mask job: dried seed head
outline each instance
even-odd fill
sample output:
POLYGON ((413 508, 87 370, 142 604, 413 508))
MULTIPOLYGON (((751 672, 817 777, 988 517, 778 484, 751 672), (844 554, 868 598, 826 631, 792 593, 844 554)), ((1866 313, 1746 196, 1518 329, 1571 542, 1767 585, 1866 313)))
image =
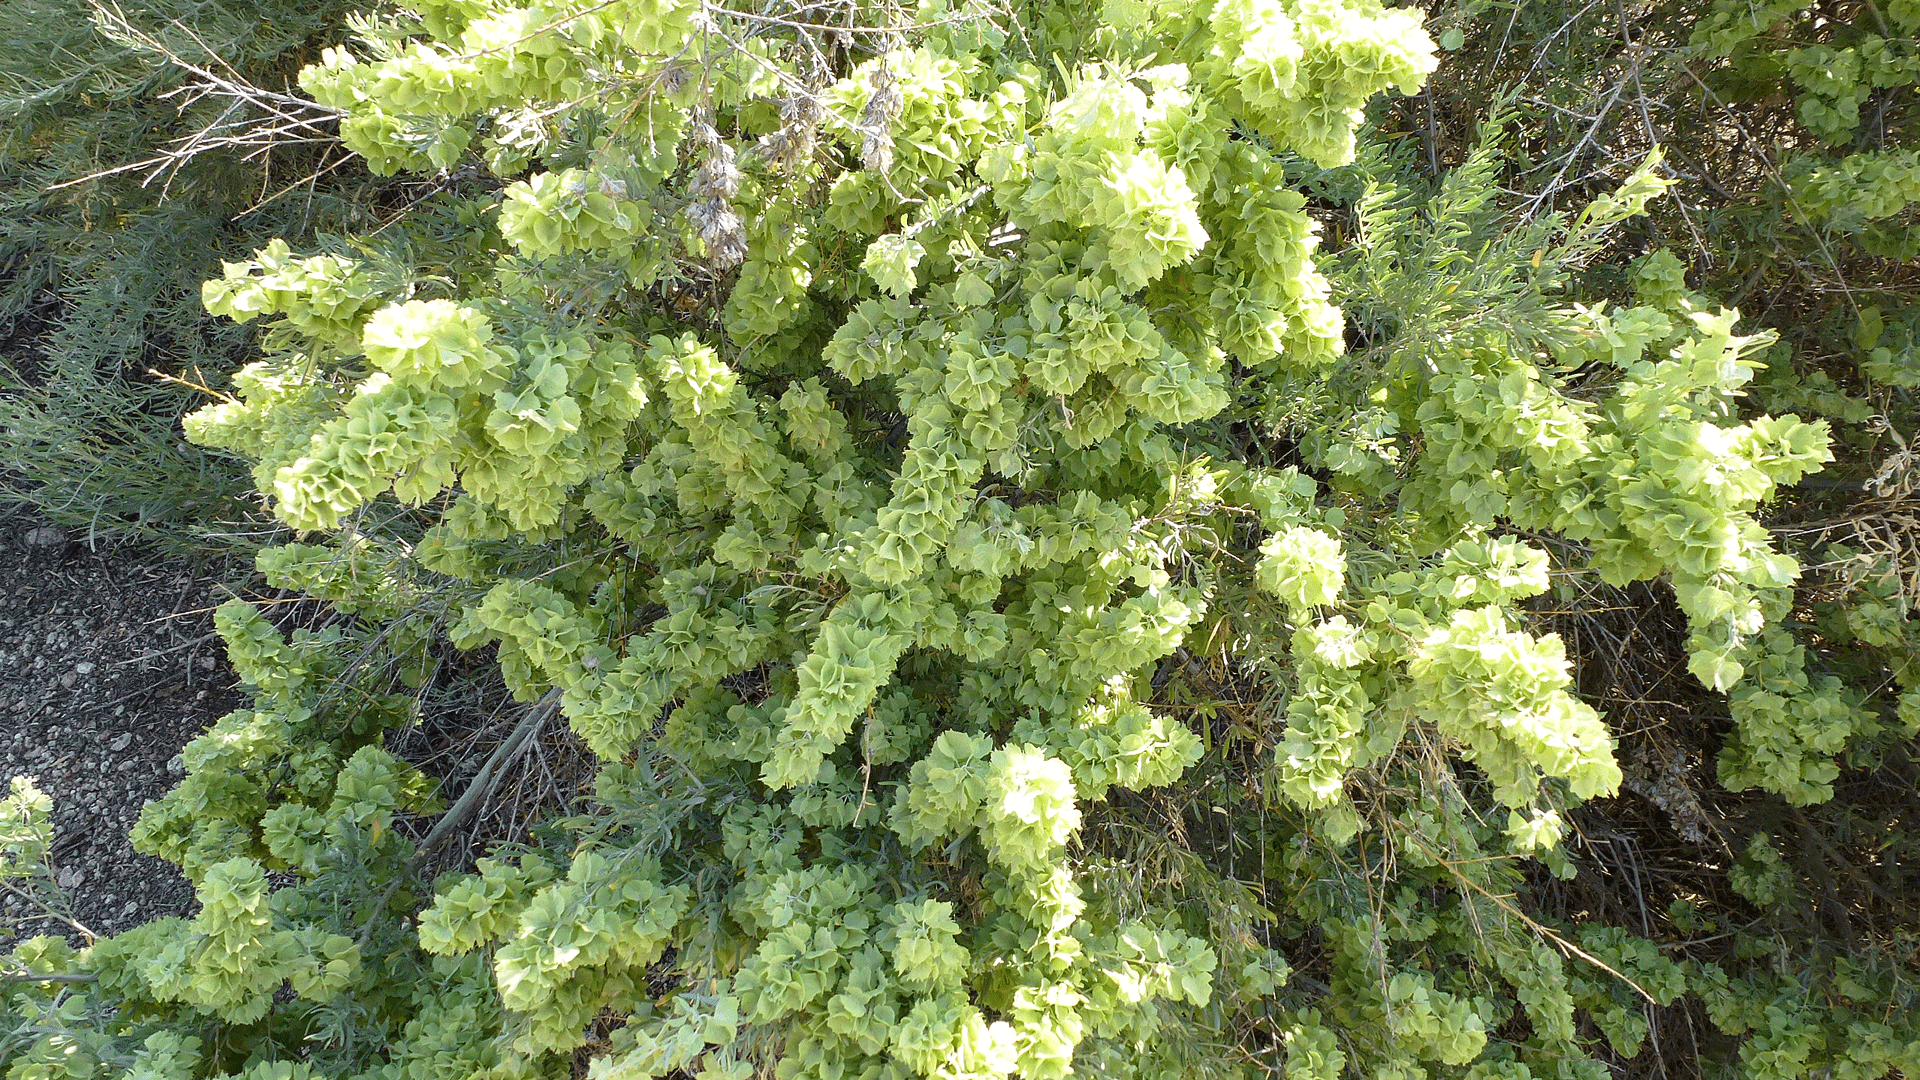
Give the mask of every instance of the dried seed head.
POLYGON ((738 193, 741 177, 733 148, 725 143, 717 143, 709 149, 705 158, 695 172, 690 185, 690 193, 697 198, 718 197, 722 199, 730 199, 738 193))
POLYGON ((789 171, 804 164, 814 156, 817 139, 816 134, 822 111, 818 99, 812 95, 804 92, 798 96, 783 100, 780 109, 781 127, 762 139, 756 151, 778 169, 789 171))
POLYGON ((864 129, 861 150, 861 160, 864 168, 877 173, 886 173, 891 169, 893 161, 893 141, 890 129, 864 129))
POLYGON ((902 108, 903 100, 897 84, 897 78, 883 58, 868 78, 873 91, 857 126, 862 134, 861 159, 867 170, 884 173, 892 167, 894 143, 892 127, 902 108))
POLYGON ((703 107, 695 112, 689 130, 689 141, 696 149, 709 150, 721 144, 720 136, 711 121, 711 114, 703 107))
POLYGON ((743 262, 747 251, 743 222, 723 197, 709 196, 691 202, 685 209, 684 214, 693 233, 706 248, 710 265, 717 271, 731 269, 743 262))
POLYGON ((1623 786, 1641 796, 1668 815, 1670 823, 1681 837, 1689 843, 1704 844, 1719 831, 1712 816, 1699 798, 1694 755, 1684 751, 1660 756, 1644 749, 1623 758, 1623 786))
POLYGON ((672 63, 661 69, 658 78, 659 91, 667 95, 675 95, 684 90, 692 80, 692 73, 688 67, 677 63, 672 63))

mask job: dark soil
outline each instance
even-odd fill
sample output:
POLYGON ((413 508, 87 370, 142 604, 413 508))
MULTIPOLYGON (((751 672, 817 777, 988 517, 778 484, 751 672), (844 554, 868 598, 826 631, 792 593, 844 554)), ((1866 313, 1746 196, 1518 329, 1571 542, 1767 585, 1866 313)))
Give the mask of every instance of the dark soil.
MULTIPOLYGON (((189 739, 244 702, 210 624, 218 570, 156 559, 144 551, 90 552, 64 533, 14 508, 0 508, 0 786, 16 774, 30 777, 54 800, 54 878, 72 900, 74 922, 99 935, 113 934, 158 917, 188 913, 192 891, 173 865, 132 851, 128 833, 146 802, 162 795, 184 774, 178 754, 189 739)), ((6 947, 6 925, 15 923, 22 933, 75 933, 75 927, 39 917, 9 896, 0 900, 0 951, 6 947)))

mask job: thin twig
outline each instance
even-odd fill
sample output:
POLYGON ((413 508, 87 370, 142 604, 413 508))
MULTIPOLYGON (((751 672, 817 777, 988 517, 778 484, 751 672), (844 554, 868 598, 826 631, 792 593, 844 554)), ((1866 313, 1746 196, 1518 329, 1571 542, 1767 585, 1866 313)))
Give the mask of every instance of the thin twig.
POLYGON ((93 974, 44 974, 26 973, 0 976, 0 984, 35 983, 50 983, 73 984, 96 982, 99 976, 93 974))
POLYGON ((1410 831, 1401 836, 1418 846, 1439 865, 1443 867, 1458 881, 1522 922, 1535 932, 1569 955, 1577 957, 1619 979, 1651 1003, 1659 1004, 1658 1000, 1648 991, 1626 975, 1599 958, 1569 941, 1561 934, 1527 915, 1507 898, 1494 893, 1462 872, 1439 852, 1426 844, 1410 831))
POLYGON ((561 692, 555 688, 529 709, 518 725, 492 753, 462 795, 418 845, 414 854, 396 875, 371 911, 360 935, 359 946, 365 949, 382 913, 402 882, 411 879, 424 865, 429 855, 459 829, 474 812, 498 781, 501 774, 527 740, 533 737, 558 708, 561 692))

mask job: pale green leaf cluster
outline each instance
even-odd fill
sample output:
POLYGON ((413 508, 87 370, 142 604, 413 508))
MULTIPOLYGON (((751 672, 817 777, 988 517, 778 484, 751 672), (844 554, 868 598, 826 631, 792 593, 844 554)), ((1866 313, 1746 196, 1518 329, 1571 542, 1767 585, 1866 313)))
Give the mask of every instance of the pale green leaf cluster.
MULTIPOLYGON (((1665 576, 1689 622, 1689 669, 1709 688, 1730 693, 1739 732, 1721 759, 1725 778, 1736 787, 1762 786, 1804 803, 1825 798, 1835 769, 1830 756, 1867 726, 1831 682, 1810 682, 1785 637, 1766 635, 1800 570, 1758 522, 1758 510, 1779 491, 1831 459, 1825 423, 1762 415, 1741 423, 1734 403, 1759 364, 1748 357, 1771 339, 1734 333, 1737 313, 1700 310, 1676 258, 1655 254, 1634 270, 1640 304, 1622 309, 1579 308, 1542 322, 1532 353, 1506 328, 1463 311, 1454 325, 1424 323, 1441 341, 1394 347, 1394 371, 1365 406, 1351 406, 1347 432, 1319 444, 1323 462, 1355 485, 1387 481, 1389 467, 1406 470, 1396 488, 1397 512, 1421 547, 1439 547, 1464 534, 1505 523, 1585 544, 1591 568, 1614 586, 1665 576), (1583 372, 1605 390, 1598 394, 1575 393, 1569 372, 1583 372), (1773 677, 1743 681, 1748 665, 1763 663, 1773 677), (1401 449, 1412 432, 1422 440, 1417 457, 1401 449)), ((1636 177, 1571 225, 1575 237, 1643 204, 1652 190, 1636 177)), ((1597 752, 1594 724, 1570 718, 1555 737, 1562 769, 1597 752)), ((1362 212, 1384 237, 1415 239, 1405 208, 1383 203, 1362 212)), ((1442 260, 1450 237, 1437 229, 1421 256, 1442 260)), ((1322 717, 1353 746, 1358 722, 1322 717)), ((1383 293, 1401 270, 1370 267, 1383 293)), ((1603 770, 1589 791, 1606 790, 1603 770)))

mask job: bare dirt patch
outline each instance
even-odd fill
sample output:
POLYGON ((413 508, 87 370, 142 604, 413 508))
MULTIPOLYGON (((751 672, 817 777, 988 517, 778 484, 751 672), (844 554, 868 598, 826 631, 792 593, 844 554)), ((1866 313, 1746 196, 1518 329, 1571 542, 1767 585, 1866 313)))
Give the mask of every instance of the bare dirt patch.
MULTIPOLYGON (((15 775, 28 776, 54 800, 53 876, 74 900, 74 919, 93 933, 110 935, 162 916, 188 913, 193 893, 175 866, 133 851, 128 834, 145 803, 164 794, 183 774, 178 755, 187 741, 244 701, 210 623, 219 568, 160 558, 137 550, 92 552, 17 507, 0 509, 0 783, 15 775)), ((25 934, 74 932, 7 897, 0 900, 0 951, 8 945, 4 927, 12 922, 25 934)))

